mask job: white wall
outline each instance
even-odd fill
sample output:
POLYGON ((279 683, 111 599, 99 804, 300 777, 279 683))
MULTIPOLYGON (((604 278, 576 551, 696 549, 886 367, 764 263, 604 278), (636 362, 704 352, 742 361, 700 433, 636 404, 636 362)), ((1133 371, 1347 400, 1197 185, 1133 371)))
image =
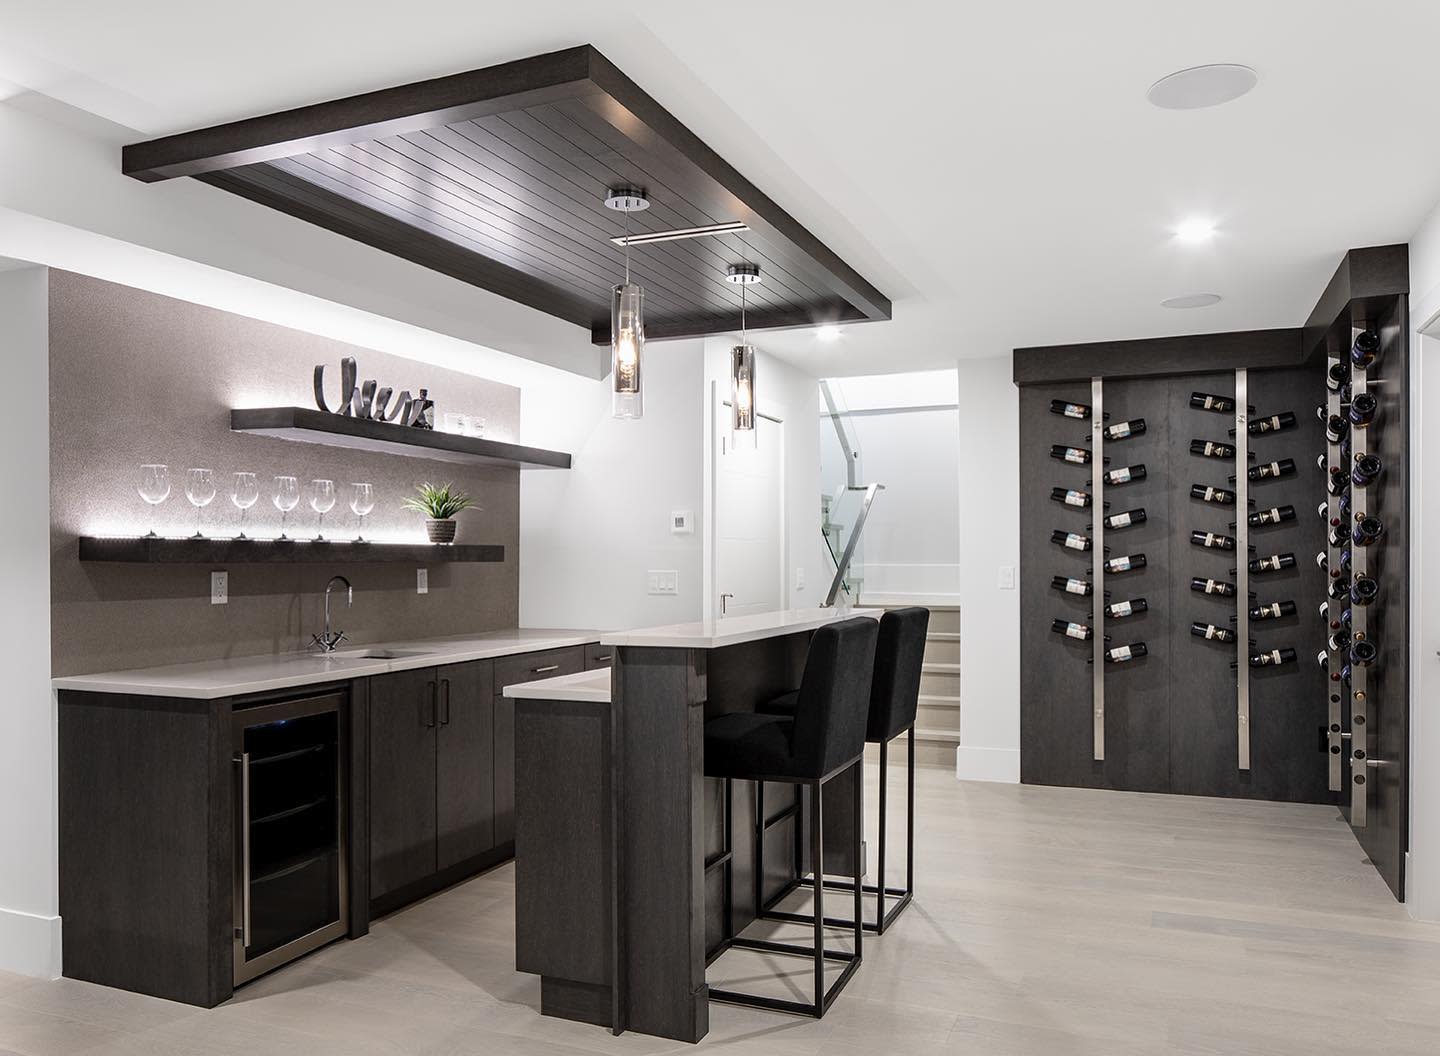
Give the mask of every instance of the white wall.
POLYGON ((0 970, 54 978, 60 971, 60 923, 58 915, 55 710, 50 685, 48 427, 48 296, 46 268, 0 271, 0 353, 11 395, 0 421, 0 481, 6 498, 0 504, 0 641, 4 641, 7 692, 0 708, 0 970))
MULTIPOLYGON (((844 425, 856 439, 864 482, 877 482, 886 486, 873 505, 862 539, 863 596, 917 594, 934 598, 957 595, 959 588, 960 449, 958 445, 957 371, 933 371, 891 375, 830 379, 843 400, 844 425)), ((830 419, 821 419, 822 486, 830 490, 847 479, 844 458, 830 419)))
POLYGON ((1440 487, 1426 478, 1440 466, 1440 423, 1426 428, 1427 411, 1440 411, 1440 339, 1420 333, 1423 327, 1440 333, 1440 211, 1439 207, 1410 239, 1411 339, 1411 429, 1410 448, 1411 526, 1411 639, 1410 847, 1406 873, 1406 902, 1413 917, 1440 921, 1440 662, 1435 654, 1440 647, 1440 547, 1425 541, 1440 528, 1440 487))
POLYGON ((961 468, 966 486, 983 486, 983 504, 963 500, 959 525, 959 580, 961 619, 961 742, 957 752, 957 777, 965 779, 1019 782, 1020 663, 1018 590, 999 588, 1000 569, 1007 568, 1017 577, 1019 557, 1019 393, 1012 380, 1012 360, 1009 354, 985 359, 966 359, 960 364, 959 409, 961 468))
POLYGON ((614 629, 699 620, 703 606, 702 548, 704 505, 704 341, 650 342, 644 357, 644 415, 638 420, 612 419, 609 383, 562 375, 522 389, 521 422, 526 441, 573 453, 570 471, 527 470, 521 473, 520 524, 520 618, 522 626, 614 629), (675 596, 649 596, 646 575, 648 570, 676 570, 680 592, 675 596), (669 517, 674 510, 692 510, 696 521, 693 535, 673 535, 669 517))

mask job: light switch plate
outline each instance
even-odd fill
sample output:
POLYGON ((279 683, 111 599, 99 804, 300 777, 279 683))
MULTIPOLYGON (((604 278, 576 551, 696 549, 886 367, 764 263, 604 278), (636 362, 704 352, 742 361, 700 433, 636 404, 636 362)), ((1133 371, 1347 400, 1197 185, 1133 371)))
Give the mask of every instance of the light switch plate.
POLYGON ((798 591, 805 589, 805 571, 803 567, 797 567, 795 570, 795 584, 794 589, 798 591))
POLYGON ((672 534, 681 535, 693 534, 693 510, 676 510, 671 512, 670 530, 672 534))
POLYGON ((678 570, 649 570, 647 574, 647 590, 649 594, 670 596, 678 595, 678 570))
POLYGON ((416 582, 417 594, 423 595, 428 593, 428 570, 422 567, 417 569, 417 578, 416 582))
POLYGON ((210 600, 212 605, 221 605, 228 604, 228 571, 212 571, 211 578, 210 600))
POLYGON ((1006 566, 1000 566, 999 570, 998 583, 999 589, 1006 590, 1015 590, 1015 566, 1006 566))

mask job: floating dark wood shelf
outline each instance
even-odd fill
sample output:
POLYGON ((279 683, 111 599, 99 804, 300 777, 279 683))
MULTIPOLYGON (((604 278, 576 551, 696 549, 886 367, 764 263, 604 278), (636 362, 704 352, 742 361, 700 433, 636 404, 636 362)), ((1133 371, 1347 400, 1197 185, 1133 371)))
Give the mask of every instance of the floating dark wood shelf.
POLYGON ((503 545, 403 543, 256 539, 189 539, 83 536, 79 538, 79 560, 96 562, 187 564, 290 563, 370 563, 401 562, 413 564, 468 562, 503 562, 506 553, 503 545))
POLYGON ((567 453, 395 424, 354 418, 302 407, 239 408, 231 411, 231 430, 276 437, 289 440, 453 462, 477 463, 514 468, 571 468, 571 456, 567 453))

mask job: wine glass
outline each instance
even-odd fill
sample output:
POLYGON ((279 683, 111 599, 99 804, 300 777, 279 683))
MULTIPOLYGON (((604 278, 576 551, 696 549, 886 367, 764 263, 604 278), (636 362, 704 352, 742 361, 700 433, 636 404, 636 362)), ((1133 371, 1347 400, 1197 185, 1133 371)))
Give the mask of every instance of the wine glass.
POLYGON ((196 531, 191 539, 203 539, 204 537, 200 530, 200 523, 202 510, 215 498, 217 491, 211 470, 207 468, 192 468, 187 471, 185 492, 188 499, 197 510, 196 531))
POLYGON ((282 513, 281 528, 279 539, 284 540, 288 538, 285 533, 285 527, 286 515, 298 505, 300 496, 297 479, 293 476, 275 476, 274 481, 274 492, 272 500, 276 508, 282 513))
POLYGON ((234 474, 230 496, 232 502, 240 511, 240 529, 237 538, 247 539, 244 529, 248 509, 258 501, 259 491, 256 475, 252 472, 241 471, 234 474))
POLYGON ((172 489, 168 475, 168 466, 163 464, 145 464, 140 467, 141 477, 138 489, 139 496, 149 505, 151 512, 151 527, 144 538, 159 538, 154 528, 154 516, 158 505, 167 499, 172 489))
POLYGON ((352 510, 358 518, 356 542, 364 542, 363 535, 363 522, 366 515, 373 510, 375 503, 372 484, 368 483, 353 483, 350 504, 352 510))
POLYGON ((317 532, 316 541, 324 541, 323 530, 323 516, 336 505, 337 495, 334 480, 312 480, 310 488, 311 492, 309 501, 312 508, 318 515, 317 532))

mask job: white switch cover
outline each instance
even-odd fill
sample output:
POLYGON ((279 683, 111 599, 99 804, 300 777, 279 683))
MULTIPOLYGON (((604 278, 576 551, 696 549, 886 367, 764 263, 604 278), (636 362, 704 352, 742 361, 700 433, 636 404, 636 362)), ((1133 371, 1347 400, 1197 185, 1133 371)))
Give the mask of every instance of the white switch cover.
POLYGON ((417 594, 428 594, 428 570, 422 567, 417 569, 417 594))
POLYGON ((228 571, 212 571, 211 578, 210 600, 212 605, 223 605, 228 603, 228 571))
POLYGON ((1015 590, 1015 566, 1000 566, 999 570, 998 583, 999 589, 1006 590, 1015 590))
POLYGON ((693 510, 676 510, 671 512, 670 530, 672 534, 683 535, 693 534, 693 510))
POLYGON ((798 591, 805 589, 805 571, 803 567, 797 567, 795 570, 795 585, 794 589, 798 591))
POLYGON ((647 592, 652 595, 678 595, 678 570, 649 570, 647 574, 647 592))

